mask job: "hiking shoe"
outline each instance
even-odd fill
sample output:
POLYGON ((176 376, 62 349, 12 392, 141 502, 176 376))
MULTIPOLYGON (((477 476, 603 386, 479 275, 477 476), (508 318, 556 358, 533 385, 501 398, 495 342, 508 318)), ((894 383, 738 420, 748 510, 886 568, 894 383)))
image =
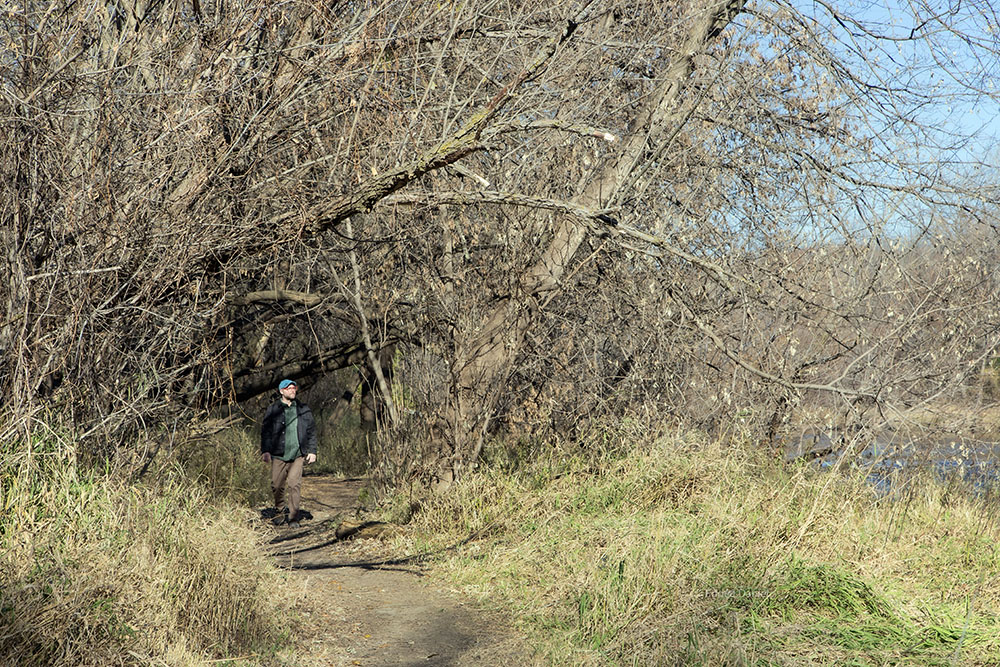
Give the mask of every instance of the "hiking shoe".
POLYGON ((274 518, 272 522, 274 526, 279 526, 284 525, 288 522, 287 520, 287 516, 283 514, 279 514, 278 516, 274 518))
POLYGON ((288 507, 279 508, 273 507, 269 507, 260 511, 262 519, 271 519, 283 514, 286 515, 288 514, 288 507))
POLYGON ((299 521, 295 520, 296 521, 291 521, 287 524, 290 529, 296 529, 300 527, 300 525, 299 521))

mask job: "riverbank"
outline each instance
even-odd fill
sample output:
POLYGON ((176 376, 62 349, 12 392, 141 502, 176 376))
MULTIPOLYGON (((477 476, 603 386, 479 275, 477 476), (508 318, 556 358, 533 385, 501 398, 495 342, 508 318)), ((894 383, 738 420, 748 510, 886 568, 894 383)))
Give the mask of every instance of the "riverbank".
POLYGON ((6 628, 0 654, 36 664, 212 664, 383 664, 447 654, 458 664, 646 665, 831 664, 1000 665, 1000 561, 995 500, 962 486, 916 475, 889 497, 878 492, 862 470, 834 473, 802 461, 789 463, 751 444, 679 432, 650 437, 638 426, 632 431, 602 432, 589 441, 537 448, 531 456, 496 447, 485 452, 490 462, 444 495, 402 499, 360 519, 391 520, 419 507, 410 523, 377 541, 344 541, 336 535, 344 511, 364 494, 357 484, 339 501, 327 492, 349 487, 314 474, 304 483, 314 517, 300 531, 277 529, 222 496, 258 497, 261 467, 244 435, 234 433, 221 470, 186 461, 204 482, 218 476, 212 492, 185 473, 164 471, 136 486, 80 471, 72 462, 72 451, 52 442, 9 451, 0 468, 5 512, 0 523, 2 615, 6 628))
POLYGON ((400 538, 399 549, 429 548, 471 535, 482 537, 441 559, 434 572, 467 594, 508 615, 551 664, 996 664, 1000 659, 1000 556, 995 546, 1000 535, 989 500, 927 478, 916 478, 892 498, 880 497, 862 474, 825 473, 807 464, 784 464, 749 445, 705 441, 696 435, 680 433, 647 440, 634 433, 605 438, 602 453, 591 446, 561 452, 515 470, 495 466, 462 482, 451 495, 431 500, 414 522, 427 543, 400 538))

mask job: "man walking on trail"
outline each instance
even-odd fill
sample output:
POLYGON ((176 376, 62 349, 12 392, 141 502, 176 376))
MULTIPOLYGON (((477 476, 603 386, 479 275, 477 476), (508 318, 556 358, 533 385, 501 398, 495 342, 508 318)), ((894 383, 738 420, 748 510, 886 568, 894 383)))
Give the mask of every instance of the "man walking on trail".
POLYGON ((316 461, 317 441, 315 422, 309 407, 296 399, 298 386, 293 380, 285 379, 279 383, 280 398, 268 407, 262 419, 261 432, 261 453, 263 462, 271 464, 271 483, 277 514, 275 525, 286 523, 292 527, 298 527, 299 520, 300 492, 303 464, 312 464, 316 461), (283 513, 283 506, 287 500, 287 519, 283 513))

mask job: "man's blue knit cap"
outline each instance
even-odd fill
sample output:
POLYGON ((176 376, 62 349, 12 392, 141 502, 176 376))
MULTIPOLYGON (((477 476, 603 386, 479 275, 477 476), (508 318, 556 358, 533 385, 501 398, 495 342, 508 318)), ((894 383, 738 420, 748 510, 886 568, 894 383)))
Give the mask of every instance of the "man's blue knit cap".
POLYGON ((296 386, 297 388, 297 383, 289 379, 283 379, 279 384, 279 389, 284 389, 290 386, 296 386))

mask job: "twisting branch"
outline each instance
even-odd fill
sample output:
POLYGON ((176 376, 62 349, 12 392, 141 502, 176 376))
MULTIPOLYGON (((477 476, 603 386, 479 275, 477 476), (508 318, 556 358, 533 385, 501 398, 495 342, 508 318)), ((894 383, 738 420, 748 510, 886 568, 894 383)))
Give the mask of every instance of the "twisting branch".
MULTIPOLYGON (((408 164, 376 177, 363 184, 352 193, 337 199, 312 214, 305 228, 310 234, 316 234, 334 227, 353 215, 370 211, 375 204, 431 171, 448 166, 473 153, 485 149, 480 139, 484 131, 524 83, 536 77, 551 60, 561 45, 571 38, 580 24, 589 18, 591 8, 597 0, 585 0, 572 18, 567 20, 560 31, 541 47, 530 64, 487 103, 484 108, 471 116, 459 130, 438 144, 435 148, 408 164)), ((295 218, 295 213, 287 213, 277 217, 274 221, 279 223, 295 218)))
MULTIPOLYGON (((231 301, 235 305, 249 305, 257 303, 278 302, 287 302, 294 303, 308 307, 312 307, 322 304, 338 303, 343 304, 344 300, 339 297, 327 294, 320 294, 278 289, 273 290, 262 290, 234 296, 231 301)), ((328 304, 334 314, 346 319, 351 317, 346 310, 328 304)))
POLYGON ((398 194, 384 199, 379 205, 404 205, 434 207, 449 205, 463 205, 484 204, 511 205, 533 209, 554 211, 566 214, 593 225, 594 230, 600 234, 607 234, 639 240, 711 273, 727 288, 733 289, 733 282, 751 285, 746 279, 726 269, 720 264, 684 251, 663 237, 643 231, 622 223, 616 216, 621 210, 617 208, 595 210, 571 201, 540 198, 509 192, 487 191, 463 192, 459 191, 443 192, 418 191, 398 194))
POLYGON ((391 196, 383 200, 380 205, 399 205, 418 206, 434 208, 449 205, 470 205, 481 204, 512 205, 532 209, 557 211, 583 219, 600 220, 609 225, 616 225, 613 215, 614 210, 593 210, 570 201, 533 197, 513 192, 485 191, 472 192, 452 191, 414 191, 391 196))
POLYGON ((492 135, 543 129, 554 129, 573 134, 601 139, 607 142, 614 142, 619 139, 615 134, 607 130, 559 119, 542 119, 521 125, 508 125, 496 128, 489 133, 492 135))

